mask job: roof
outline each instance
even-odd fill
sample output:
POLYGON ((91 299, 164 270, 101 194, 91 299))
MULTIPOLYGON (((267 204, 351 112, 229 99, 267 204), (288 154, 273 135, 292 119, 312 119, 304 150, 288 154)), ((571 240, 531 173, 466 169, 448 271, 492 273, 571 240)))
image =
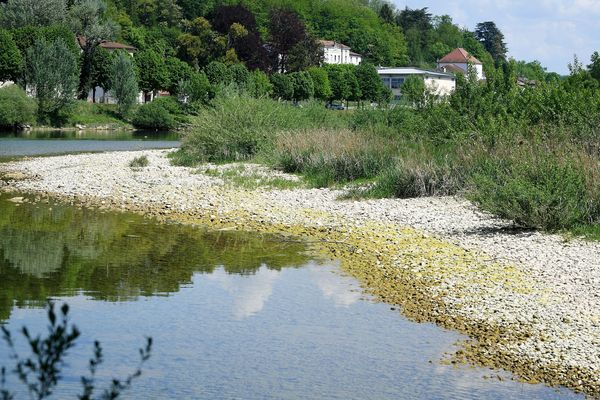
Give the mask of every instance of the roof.
POLYGON ((437 72, 433 71, 427 70, 411 67, 401 67, 397 68, 379 68, 377 72, 380 75, 421 75, 438 77, 442 78, 443 77, 448 78, 455 79, 454 74, 450 73, 437 72))
POLYGON ((335 41, 325 40, 319 40, 320 44, 324 47, 339 47, 343 49, 350 49, 350 47, 343 44, 335 41))
POLYGON ((355 56, 362 57, 362 55, 358 53, 350 51, 350 53, 349 51, 350 56, 355 56))
POLYGON ((466 71, 462 68, 454 64, 450 64, 442 66, 441 66, 436 70, 440 72, 453 73, 458 73, 465 74, 466 71))
POLYGON ((456 48, 437 62, 442 63, 464 63, 479 64, 483 64, 478 59, 468 53, 465 49, 461 48, 456 48))
MULTIPOLYGON (((98 45, 101 45, 99 46, 108 50, 118 50, 120 49, 129 51, 133 51, 137 50, 135 47, 125 44, 117 42, 109 41, 103 41, 98 45)), ((85 47, 86 42, 86 38, 82 36, 78 36, 77 39, 78 42, 81 48, 85 47)))

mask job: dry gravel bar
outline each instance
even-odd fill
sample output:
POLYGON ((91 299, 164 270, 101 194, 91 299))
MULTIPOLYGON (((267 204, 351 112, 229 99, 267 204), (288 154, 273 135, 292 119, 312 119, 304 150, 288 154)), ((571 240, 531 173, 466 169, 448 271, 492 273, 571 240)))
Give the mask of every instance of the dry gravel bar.
MULTIPOLYGON (((227 166, 188 168, 171 166, 165 150, 72 155, 29 159, 0 165, 0 185, 4 191, 22 191, 61 198, 80 204, 136 211, 167 220, 208 225, 218 229, 248 229, 304 238, 314 245, 315 250, 340 259, 346 271, 359 279, 367 290, 380 300, 399 305, 405 316, 418 321, 429 321, 468 334, 470 338, 451 361, 467 361, 512 371, 518 378, 531 382, 543 381, 551 385, 564 385, 593 397, 600 397, 600 244, 564 238, 560 236, 512 229, 511 224, 481 212, 466 200, 454 197, 355 201, 338 200, 341 190, 303 188, 286 190, 263 188, 248 190, 231 186, 216 174, 203 174, 202 170, 231 168, 227 166), (132 169, 128 162, 141 155, 149 157, 149 167, 132 169)), ((272 174, 279 179, 298 179, 248 164, 249 178, 272 174)))

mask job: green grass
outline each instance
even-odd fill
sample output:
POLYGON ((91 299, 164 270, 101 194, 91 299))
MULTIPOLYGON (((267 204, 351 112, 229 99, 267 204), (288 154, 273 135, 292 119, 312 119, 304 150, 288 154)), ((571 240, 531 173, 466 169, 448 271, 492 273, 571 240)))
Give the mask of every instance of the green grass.
POLYGON ((128 122, 122 119, 118 114, 116 105, 110 104, 91 103, 84 101, 77 101, 67 122, 71 125, 85 125, 86 127, 90 127, 108 125, 120 127, 130 126, 128 122))

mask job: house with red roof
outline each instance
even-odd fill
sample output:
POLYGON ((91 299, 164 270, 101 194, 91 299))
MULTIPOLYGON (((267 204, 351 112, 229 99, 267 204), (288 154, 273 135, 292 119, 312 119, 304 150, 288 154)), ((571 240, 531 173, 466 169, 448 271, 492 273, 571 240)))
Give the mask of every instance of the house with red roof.
POLYGON ((483 63, 462 48, 458 48, 441 58, 438 62, 438 71, 448 73, 459 73, 466 74, 469 70, 469 65, 473 68, 477 75, 478 80, 484 80, 485 76, 483 70, 483 63))

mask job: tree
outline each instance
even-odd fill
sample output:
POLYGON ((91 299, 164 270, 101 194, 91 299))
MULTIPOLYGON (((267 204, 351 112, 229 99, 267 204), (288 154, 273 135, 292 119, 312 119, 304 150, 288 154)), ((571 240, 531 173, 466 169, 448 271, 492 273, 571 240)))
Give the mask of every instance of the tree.
POLYGON ((42 118, 62 119, 61 112, 68 106, 73 103, 76 91, 79 71, 77 60, 64 42, 60 39, 50 44, 43 39, 38 41, 27 51, 27 59, 26 82, 33 92, 38 102, 38 110, 42 118))
POLYGON ((91 77, 92 95, 93 102, 95 102, 96 92, 96 87, 102 87, 106 93, 110 89, 111 71, 113 60, 112 54, 107 50, 99 46, 94 53, 92 61, 91 77))
POLYGON ((491 21, 486 21, 488 22, 479 23, 476 28, 475 35, 478 41, 482 43, 484 47, 491 55, 495 63, 498 64, 506 62, 506 54, 508 50, 504 41, 504 36, 500 30, 497 27, 495 23, 491 21))
POLYGON ((188 79, 180 81, 178 87, 177 94, 180 101, 185 104, 198 103, 206 103, 210 99, 212 90, 210 83, 204 72, 194 72, 188 79))
POLYGON ((382 87, 383 87, 381 79, 374 65, 364 62, 355 68, 355 75, 359 84, 361 94, 360 98, 367 101, 374 102, 380 99, 382 87))
POLYGON ((0 127, 12 129, 31 123, 35 121, 36 107, 35 101, 26 95, 25 91, 17 85, 10 85, 0 89, 0 127))
MULTIPOLYGON (((12 352, 10 359, 15 360, 16 364, 13 371, 21 383, 27 387, 30 397, 40 400, 46 399, 52 395, 61 378, 61 370, 66 364, 65 360, 69 350, 73 348, 81 333, 74 325, 69 323, 68 314, 69 308, 66 303, 62 306, 58 315, 54 310, 54 303, 48 302, 48 333, 46 337, 32 336, 27 328, 23 327, 21 331, 31 349, 31 355, 26 358, 20 357, 16 350, 15 341, 10 331, 5 327, 1 325, 4 340, 12 352)), ((123 380, 113 378, 109 387, 105 389, 99 399, 107 400, 119 398, 124 391, 130 388, 134 380, 140 376, 142 366, 150 357, 152 345, 152 338, 147 338, 146 345, 139 350, 140 358, 140 363, 133 373, 123 380)), ((103 361, 103 350, 99 342, 94 341, 94 354, 89 363, 90 376, 81 376, 82 393, 76 397, 81 400, 92 400, 95 389, 95 381, 96 373, 99 366, 103 361)), ((0 370, 0 396, 6 400, 14 398, 14 394, 4 387, 7 367, 3 366, 0 370)))
POLYGON ((232 82, 236 84, 240 89, 245 89, 248 83, 250 78, 250 74, 248 70, 244 64, 239 63, 233 65, 229 67, 229 73, 232 78, 232 82))
POLYGON ((346 69, 341 65, 327 65, 326 70, 328 74, 331 85, 331 94, 330 101, 337 100, 344 101, 348 99, 352 96, 352 88, 349 81, 347 79, 346 69))
POLYGON ((72 30, 78 36, 83 37, 82 46, 82 63, 78 93, 79 99, 86 99, 92 85, 91 78, 94 53, 98 45, 104 40, 113 38, 116 31, 116 24, 112 21, 106 18, 106 4, 101 0, 75 0, 69 11, 72 30))
POLYGON ((240 4, 236 5, 222 5, 216 8, 214 12, 213 24, 216 31, 222 34, 228 34, 232 25, 234 24, 238 24, 244 27, 249 32, 257 32, 257 23, 254 14, 247 8, 240 4))
POLYGON ((323 52, 321 44, 314 38, 307 34, 304 39, 295 45, 291 50, 288 57, 288 72, 303 71, 312 66, 317 66, 321 64, 323 60, 323 52))
POLYGON ((168 78, 169 83, 167 89, 171 94, 178 93, 178 87, 181 81, 185 81, 189 80, 196 71, 188 64, 174 57, 168 57, 165 62, 166 68, 168 72, 168 78))
POLYGON ((294 85, 289 75, 278 73, 271 75, 271 82, 273 86, 273 97, 280 100, 292 100, 294 96, 294 85))
POLYGON ((588 69, 592 77, 600 82, 600 55, 597 51, 592 54, 591 59, 591 63, 592 64, 588 65, 588 69))
POLYGON ((392 5, 388 4, 389 3, 384 3, 379 10, 379 17, 385 22, 390 24, 394 23, 395 17, 395 12, 392 5))
POLYGON ((417 107, 421 107, 424 101, 426 90, 425 82, 422 77, 416 76, 411 76, 406 79, 402 86, 401 90, 403 99, 409 104, 417 107))
POLYGON ((17 81, 20 77, 23 65, 23 58, 11 34, 7 31, 3 29, 0 29, 0 82, 8 80, 17 81))
POLYGON ((207 65, 204 69, 204 71, 209 81, 213 85, 228 84, 232 82, 233 78, 229 69, 226 65, 222 63, 217 61, 213 61, 207 65))
POLYGON ((275 71, 281 72, 285 72, 289 70, 289 59, 290 53, 294 47, 306 39, 307 35, 305 25, 294 11, 287 9, 275 9, 270 13, 269 23, 270 43, 272 47, 272 57, 275 71))
POLYGON ((169 88, 169 72, 165 64, 163 59, 159 54, 152 50, 146 50, 136 54, 135 61, 137 67, 139 88, 144 92, 144 98, 146 99, 148 93, 169 88))
POLYGON ((319 99, 324 101, 329 99, 332 94, 331 84, 327 72, 324 68, 318 67, 312 67, 307 70, 313 80, 314 88, 314 96, 319 99))
POLYGON ((296 102, 309 99, 314 96, 314 85, 311 77, 309 73, 305 71, 300 71, 289 74, 293 87, 293 94, 292 99, 296 102))
POLYGON ((247 89, 249 94, 253 97, 258 98, 267 97, 272 94, 273 90, 273 86, 270 81, 268 76, 263 72, 258 70, 251 72, 250 78, 247 89))
POLYGON ((208 61, 214 59, 216 54, 221 54, 225 47, 224 39, 213 30, 209 21, 202 17, 199 17, 194 20, 185 24, 185 33, 181 34, 177 39, 179 46, 179 57, 191 64, 194 68, 198 69, 202 66, 207 64, 208 61))
POLYGON ((139 92, 134 63, 131 57, 126 52, 119 51, 114 55, 111 70, 110 86, 112 95, 117 99, 118 108, 121 115, 126 115, 131 109, 136 102, 139 92))
POLYGON ((0 4, 0 26, 7 28, 18 28, 27 26, 40 27, 64 22, 67 14, 66 0, 9 0, 4 4, 0 4))

